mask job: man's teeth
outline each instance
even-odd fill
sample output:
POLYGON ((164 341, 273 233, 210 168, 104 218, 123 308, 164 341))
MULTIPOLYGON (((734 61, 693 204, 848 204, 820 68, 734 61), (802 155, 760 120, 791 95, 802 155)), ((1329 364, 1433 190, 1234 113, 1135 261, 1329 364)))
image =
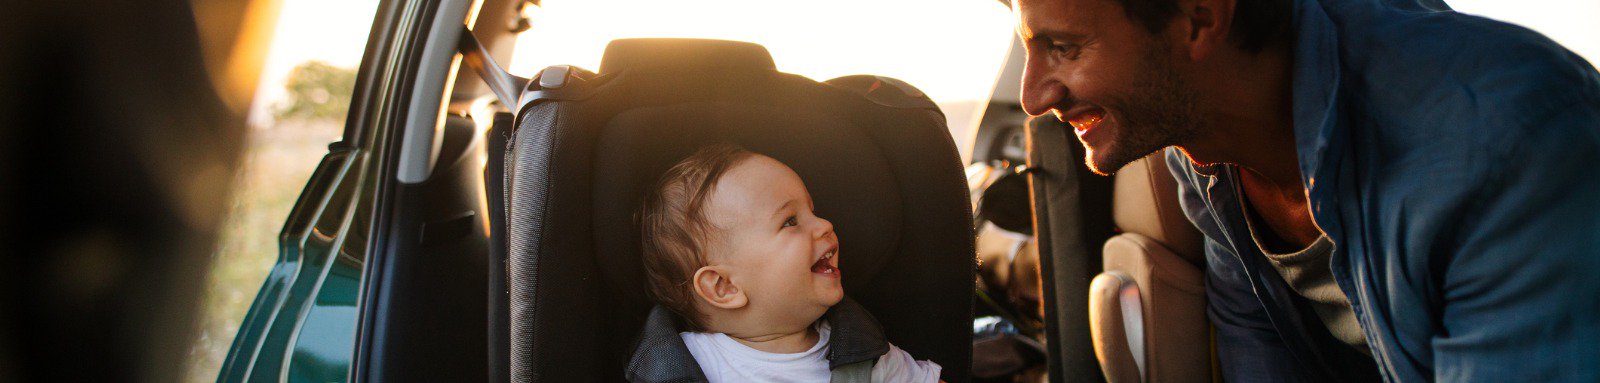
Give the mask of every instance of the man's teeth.
POLYGON ((1086 130, 1098 124, 1103 118, 1103 114, 1099 112, 1092 112, 1081 114, 1066 122, 1077 130, 1086 130))

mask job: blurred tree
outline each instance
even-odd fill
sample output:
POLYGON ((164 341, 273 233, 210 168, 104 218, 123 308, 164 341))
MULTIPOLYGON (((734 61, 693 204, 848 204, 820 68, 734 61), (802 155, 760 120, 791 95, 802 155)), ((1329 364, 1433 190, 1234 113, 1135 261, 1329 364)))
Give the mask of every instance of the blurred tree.
POLYGON ((274 112, 276 119, 325 120, 343 120, 348 112, 355 83, 355 69, 338 67, 319 61, 309 61, 299 65, 292 69, 286 84, 289 94, 287 103, 274 112))

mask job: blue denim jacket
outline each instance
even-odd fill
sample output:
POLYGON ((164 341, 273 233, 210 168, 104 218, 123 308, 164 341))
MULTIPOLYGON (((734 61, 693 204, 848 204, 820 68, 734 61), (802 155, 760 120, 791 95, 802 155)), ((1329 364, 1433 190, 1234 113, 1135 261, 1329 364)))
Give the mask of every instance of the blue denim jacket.
POLYGON ((1600 170, 1600 76, 1590 64, 1539 34, 1517 26, 1447 11, 1442 5, 1390 0, 1296 0, 1293 96, 1294 129, 1299 163, 1315 221, 1337 246, 1331 264, 1335 280, 1348 297, 1369 343, 1371 358, 1332 338, 1303 298, 1294 294, 1253 244, 1240 207, 1236 168, 1231 165, 1195 166, 1174 149, 1167 153, 1188 216, 1206 236, 1208 311, 1217 329, 1220 361, 1229 382, 1371 380, 1375 373, 1390 381, 1600 381, 1600 170))

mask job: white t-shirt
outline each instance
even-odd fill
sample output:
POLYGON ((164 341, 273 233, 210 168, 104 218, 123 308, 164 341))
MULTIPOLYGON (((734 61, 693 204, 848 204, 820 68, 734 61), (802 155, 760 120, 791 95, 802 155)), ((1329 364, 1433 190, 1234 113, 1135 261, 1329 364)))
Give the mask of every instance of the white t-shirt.
MULTIPOLYGON (((832 376, 826 357, 831 326, 820 320, 817 329, 820 338, 816 345, 803 352, 787 354, 765 352, 751 348, 722 333, 681 332, 680 336, 685 342, 690 352, 711 383, 730 382, 828 382, 832 376)), ((916 361, 912 356, 891 344, 889 352, 878 359, 871 374, 871 382, 896 383, 933 383, 938 381, 941 367, 930 361, 916 361)))

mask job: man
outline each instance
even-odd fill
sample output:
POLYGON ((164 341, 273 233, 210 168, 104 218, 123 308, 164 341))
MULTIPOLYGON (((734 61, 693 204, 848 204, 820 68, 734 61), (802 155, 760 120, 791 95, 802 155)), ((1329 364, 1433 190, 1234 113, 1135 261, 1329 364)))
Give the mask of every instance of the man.
POLYGON ((1071 125, 1086 148, 1090 167, 1105 174, 1162 148, 1180 185, 1184 211, 1206 236, 1208 312, 1216 329, 1222 372, 1228 381, 1346 381, 1385 378, 1391 381, 1600 381, 1600 232, 1600 176, 1588 170, 1600 162, 1600 77, 1591 65, 1542 36, 1520 27, 1448 11, 1445 6, 1392 0, 1018 0, 1018 31, 1028 47, 1022 105, 1032 115, 1051 113, 1071 125))
MULTIPOLYGON (((227 88, 210 76, 202 47, 235 54, 262 48, 239 36, 268 31, 242 22, 253 19, 245 9, 271 8, 240 2, 166 0, 127 2, 67 1, 8 3, 0 16, 0 125, 0 291, 0 381, 173 382, 189 376, 185 370, 193 348, 209 264, 218 250, 217 239, 230 208, 232 186, 246 141, 245 116, 224 101, 227 88), (213 25, 206 31, 239 38, 202 40, 199 25, 213 25), (209 12, 197 12, 198 3, 210 3, 209 12)), ((221 55, 212 68, 252 68, 228 73, 245 78, 259 77, 259 66, 250 66, 250 54, 221 55)), ((254 94, 254 83, 236 88, 244 95, 254 94)))

